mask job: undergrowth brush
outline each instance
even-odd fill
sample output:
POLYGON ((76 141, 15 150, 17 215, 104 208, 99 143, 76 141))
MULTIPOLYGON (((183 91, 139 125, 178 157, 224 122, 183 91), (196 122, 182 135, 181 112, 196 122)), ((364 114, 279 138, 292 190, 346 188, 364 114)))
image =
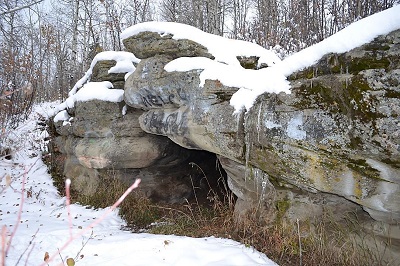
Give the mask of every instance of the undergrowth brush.
MULTIPOLYGON (((119 213, 126 220, 128 225, 126 229, 136 232, 145 232, 159 234, 170 234, 194 237, 200 237, 213 236, 233 239, 264 253, 280 265, 344 265, 348 266, 369 265, 386 265, 379 261, 367 247, 356 243, 351 236, 364 234, 355 226, 357 218, 349 216, 348 219, 338 222, 329 213, 317 221, 309 222, 291 223, 283 219, 278 219, 272 224, 267 224, 251 213, 239 220, 234 212, 235 196, 225 188, 222 194, 210 189, 206 195, 209 203, 201 203, 196 194, 194 198, 187 200, 185 204, 176 205, 154 203, 136 191, 127 196, 120 206, 119 213)), ((85 205, 104 208, 113 203, 126 189, 126 185, 116 179, 111 178, 100 183, 95 195, 87 196, 72 192, 72 201, 85 205)))

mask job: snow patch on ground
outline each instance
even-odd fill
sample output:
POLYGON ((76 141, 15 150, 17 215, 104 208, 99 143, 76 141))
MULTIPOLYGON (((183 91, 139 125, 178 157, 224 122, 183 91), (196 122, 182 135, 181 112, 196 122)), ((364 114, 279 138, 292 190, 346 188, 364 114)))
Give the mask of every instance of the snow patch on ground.
MULTIPOLYGON (((13 146, 14 151, 11 161, 0 157, 0 226, 7 229, 6 240, 10 245, 5 264, 10 265, 20 264, 25 265, 46 265, 43 260, 46 252, 56 255, 55 260, 47 265, 60 265, 62 258, 65 262, 68 257, 76 259, 78 265, 179 265, 262 265, 273 266, 277 265, 261 253, 251 248, 232 240, 211 237, 203 238, 193 238, 168 235, 137 234, 121 230, 126 224, 118 215, 118 210, 113 211, 106 219, 89 231, 71 242, 59 255, 59 250, 69 239, 71 234, 78 234, 104 213, 108 208, 95 210, 76 204, 69 206, 73 225, 69 230, 69 219, 66 198, 59 195, 48 172, 48 167, 41 161, 41 152, 45 147, 43 140, 47 135, 43 128, 38 128, 36 122, 40 116, 47 117, 54 112, 54 104, 45 104, 36 106, 26 122, 7 135, 7 143, 13 146), (11 240, 11 234, 16 228, 15 235, 11 240), (17 220, 20 212, 21 218, 17 220)), ((1 248, 5 245, 0 237, 0 254, 2 254, 1 248)), ((6 140, 1 140, 3 145, 6 140)))

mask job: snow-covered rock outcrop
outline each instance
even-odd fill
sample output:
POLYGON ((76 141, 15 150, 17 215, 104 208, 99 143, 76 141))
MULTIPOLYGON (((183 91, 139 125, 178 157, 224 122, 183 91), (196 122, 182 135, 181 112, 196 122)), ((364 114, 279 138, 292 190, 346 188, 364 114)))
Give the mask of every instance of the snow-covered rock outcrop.
MULTIPOLYGON (((149 133, 166 136, 183 147, 210 151, 220 156, 220 161, 227 171, 231 188, 237 195, 243 206, 257 206, 265 199, 266 209, 274 210, 276 202, 283 201, 294 197, 292 191, 282 189, 294 187, 310 192, 343 197, 362 206, 375 219, 388 222, 400 221, 400 161, 399 88, 400 80, 399 61, 400 51, 399 46, 400 30, 377 38, 369 43, 342 54, 331 54, 324 57, 316 64, 289 77, 291 84, 291 93, 266 93, 259 97, 249 111, 237 111, 228 103, 232 96, 239 88, 225 85, 216 78, 208 78, 202 82, 203 69, 192 68, 186 71, 169 71, 172 58, 170 50, 165 53, 162 43, 163 37, 169 44, 171 36, 154 38, 154 32, 140 33, 147 46, 152 48, 148 58, 142 58, 135 72, 126 80, 124 97, 127 104, 146 111, 139 118, 141 128, 149 133), (146 34, 151 35, 155 43, 151 44, 146 34)), ((136 47, 142 47, 141 39, 134 35, 125 40, 133 49, 129 51, 137 55, 136 47)), ((198 63, 204 51, 190 53, 198 63)), ((268 79, 259 79, 260 83, 268 83, 268 79)), ((297 203, 292 202, 292 208, 298 209, 297 203)), ((177 39, 175 47, 182 47, 177 39)), ((334 199, 340 205, 344 204, 338 199, 334 199)), ((262 70, 246 70, 257 72, 262 70)))
MULTIPOLYGON (((127 51, 141 59, 134 62, 135 70, 126 76, 122 101, 103 104, 97 99, 83 101, 73 98, 82 88, 75 87, 70 100, 62 105, 68 112, 59 114, 55 122, 57 135, 55 143, 67 158, 64 166, 66 175, 72 170, 71 176, 87 176, 86 181, 102 171, 121 172, 115 176, 124 179, 128 174, 149 176, 149 183, 163 182, 152 191, 163 191, 163 197, 182 198, 191 192, 182 172, 190 170, 184 167, 190 150, 203 150, 216 154, 227 173, 229 186, 238 198, 236 207, 239 213, 255 208, 268 219, 283 218, 308 220, 328 210, 336 214, 364 209, 376 220, 391 224, 400 223, 400 20, 387 15, 399 11, 400 6, 396 6, 385 16, 392 21, 386 29, 373 38, 362 36, 368 42, 354 46, 346 44, 344 52, 327 54, 318 60, 304 58, 305 62, 315 62, 302 64, 302 57, 294 55, 282 61, 271 52, 251 43, 230 40, 208 35, 185 25, 153 22, 136 25, 122 34, 127 51), (177 194, 162 184, 173 184, 175 178, 186 188, 177 194), (91 116, 94 109, 97 115, 91 116)), ((331 41, 316 47, 316 51, 325 46, 324 51, 341 51, 334 43, 341 39, 332 35, 331 41)), ((304 56, 313 55, 311 46, 306 52, 301 52, 304 56)), ((91 71, 83 83, 93 79, 91 71)))

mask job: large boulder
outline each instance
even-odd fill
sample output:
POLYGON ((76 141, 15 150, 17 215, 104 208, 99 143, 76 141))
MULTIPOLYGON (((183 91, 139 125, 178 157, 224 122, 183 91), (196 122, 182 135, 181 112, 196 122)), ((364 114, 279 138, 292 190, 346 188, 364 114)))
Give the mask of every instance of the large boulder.
POLYGON ((191 40, 187 39, 173 39, 173 36, 170 34, 161 34, 154 32, 148 31, 144 31, 125 39, 123 39, 123 43, 127 50, 131 52, 141 59, 148 58, 159 54, 163 54, 168 56, 172 58, 200 56, 204 57, 213 58, 213 57, 208 51, 206 47, 191 40))
POLYGON ((109 73, 109 71, 108 70, 115 66, 117 62, 114 60, 103 60, 96 62, 96 63, 93 68, 92 72, 91 81, 93 82, 106 81, 110 81, 116 89, 122 89, 124 88, 125 74, 127 74, 123 72, 121 73, 109 73))
MULTIPOLYGON (((360 205, 376 220, 392 223, 400 222, 400 127, 399 123, 400 111, 399 86, 400 82, 399 55, 400 30, 384 35, 367 44, 343 54, 333 54, 325 56, 313 66, 290 76, 292 94, 263 94, 249 111, 233 115, 234 110, 229 101, 232 95, 238 88, 227 87, 217 80, 207 80, 200 89, 198 76, 202 70, 192 70, 188 72, 166 72, 163 66, 171 60, 170 54, 160 51, 139 63, 137 70, 128 80, 125 86, 125 98, 128 105, 146 110, 139 118, 141 128, 148 133, 166 136, 183 147, 206 150, 218 154, 228 174, 230 186, 239 198, 256 206, 262 198, 266 209, 276 209, 276 199, 274 189, 300 189, 308 193, 320 193, 347 198, 349 206, 360 205)), ((159 38, 154 44, 161 46, 159 38)), ((336 198, 334 202, 344 203, 336 198)), ((152 45, 146 39, 146 45, 152 45)))
MULTIPOLYGON (((72 180, 72 190, 91 196, 96 193, 97 186, 103 179, 112 177, 120 180, 129 185, 137 178, 142 178, 140 190, 143 194, 154 200, 172 203, 183 202, 193 193, 193 187, 191 178, 195 179, 197 174, 188 164, 190 153, 164 136, 158 136, 144 132, 140 127, 139 118, 144 111, 127 106, 122 102, 94 99, 89 100, 81 99, 75 99, 73 105, 70 97, 65 103, 66 109, 61 111, 62 115, 56 115, 61 118, 49 120, 52 140, 50 144, 52 148, 54 165, 63 176, 72 180)), ((110 73, 109 69, 115 66, 117 62, 113 60, 101 60, 96 62, 91 70, 90 82, 103 81, 112 81, 114 86, 110 90, 117 89, 124 86, 124 73, 110 73)))

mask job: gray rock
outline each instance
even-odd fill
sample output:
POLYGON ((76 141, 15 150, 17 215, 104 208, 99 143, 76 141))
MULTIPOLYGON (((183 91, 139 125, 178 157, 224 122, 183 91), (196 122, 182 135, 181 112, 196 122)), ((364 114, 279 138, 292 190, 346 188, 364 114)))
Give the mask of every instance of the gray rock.
POLYGON ((157 55, 148 59, 144 59, 139 63, 135 72, 128 77, 125 86, 124 101, 130 106, 134 108, 139 108, 147 110, 155 108, 176 108, 180 106, 188 104, 190 100, 189 97, 193 97, 197 94, 196 91, 201 91, 198 85, 199 83, 199 71, 179 72, 169 73, 164 70, 164 66, 171 60, 169 57, 157 55), (152 79, 152 83, 148 81, 152 79))
MULTIPOLYGON (((132 109, 123 117, 121 111, 122 105, 116 104, 100 105, 95 112, 96 102, 79 105, 68 111, 74 118, 70 125, 57 125, 59 136, 54 139, 61 152, 71 157, 71 161, 80 163, 86 170, 76 170, 75 176, 81 171, 85 177, 90 173, 115 170, 122 172, 129 168, 148 176, 149 184, 158 189, 155 180, 161 179, 157 169, 168 172, 165 167, 176 167, 184 160, 186 151, 157 135, 165 136, 182 147, 209 151, 218 155, 228 175, 229 186, 238 197, 236 209, 239 214, 254 208, 260 213, 272 219, 283 218, 307 220, 307 216, 319 216, 327 205, 335 212, 364 209, 376 220, 394 224, 400 222, 400 29, 385 36, 381 36, 369 43, 345 53, 327 55, 314 65, 290 76, 292 94, 265 94, 260 96, 250 110, 233 116, 233 108, 228 102, 238 88, 226 87, 217 80, 206 80, 203 88, 199 88, 201 69, 184 72, 166 72, 163 67, 173 59, 183 56, 195 56, 212 57, 204 47, 189 40, 174 40, 171 35, 144 32, 124 40, 124 44, 130 52, 143 59, 125 83, 125 101, 132 109), (126 125, 132 119, 132 125, 126 125)), ((238 58, 244 68, 256 68, 258 58, 238 58)), ((176 194, 183 195, 188 192, 187 183, 182 182, 182 190, 176 194)), ((147 194, 164 199, 166 195, 158 196, 154 191, 147 194)), ((75 171, 76 166, 65 171, 75 171)), ((117 174, 123 179, 124 174, 117 174)))
POLYGON ((207 48, 197 43, 187 39, 183 39, 177 40, 173 39, 171 34, 163 34, 162 36, 158 33, 145 31, 123 40, 123 43, 127 51, 131 52, 138 58, 143 59, 155 56, 161 54, 166 55, 173 59, 180 57, 193 57, 197 56, 206 57, 213 59, 214 57, 210 54, 208 52, 207 48))
POLYGON ((123 89, 125 80, 124 77, 126 73, 108 73, 108 70, 112 67, 116 65, 116 61, 114 60, 101 60, 103 61, 98 61, 93 68, 92 73, 91 80, 92 82, 109 81, 113 84, 115 90, 116 89, 123 89))
MULTIPOLYGON (((156 68, 153 74, 146 72, 152 68, 138 68, 135 77, 150 77, 145 84, 127 92, 134 101, 126 101, 137 108, 148 110, 139 119, 142 129, 149 133, 168 136, 173 141, 184 147, 207 150, 242 164, 242 171, 233 171, 226 162, 225 167, 230 177, 231 187, 243 202, 257 202, 254 197, 259 189, 262 178, 252 187, 247 184, 247 176, 239 172, 263 170, 267 180, 279 188, 299 188, 307 192, 335 194, 361 205, 374 219, 392 223, 400 220, 399 154, 399 89, 400 79, 398 67, 400 30, 388 35, 380 37, 368 44, 341 55, 329 55, 323 58, 313 67, 292 75, 292 94, 265 94, 260 96, 252 109, 233 118, 233 108, 227 103, 236 88, 228 88, 216 81, 207 81, 201 92, 196 86, 198 79, 184 80, 171 90, 168 84, 175 84, 176 75, 195 74, 199 73, 166 73, 156 68), (185 91, 185 100, 173 102, 162 100, 153 105, 139 100, 148 97, 167 100, 179 87, 185 91), (160 87, 167 89, 153 89, 160 87)), ((148 60, 153 66, 162 55, 148 60)), ((270 208, 275 204, 269 203, 264 205, 270 208)))
MULTIPOLYGON (((132 182, 132 178, 141 177, 142 181, 140 190, 151 199, 170 203, 183 202, 184 198, 190 196, 193 190, 187 160, 190 154, 188 150, 181 148, 166 137, 147 134, 140 127, 138 119, 143 112, 142 110, 129 107, 123 102, 119 103, 96 100, 76 102, 74 107, 66 110, 71 117, 69 121, 60 121, 50 125, 52 139, 50 143, 52 154, 53 167, 55 171, 73 180, 73 189, 86 195, 92 195, 96 193, 97 186, 102 180, 111 176, 127 182, 132 182)), ((115 61, 99 61, 94 67, 91 79, 98 81, 110 80, 124 83, 123 76, 119 75, 108 74, 108 69, 115 65, 115 61)))
POLYGON ((176 163, 186 159, 187 155, 184 150, 167 139, 162 137, 148 134, 140 137, 99 138, 76 138, 71 136, 60 138, 56 138, 57 146, 62 148, 61 152, 71 156, 76 157, 80 164, 86 168, 103 169, 143 168, 154 164, 162 162, 162 166, 176 163))

